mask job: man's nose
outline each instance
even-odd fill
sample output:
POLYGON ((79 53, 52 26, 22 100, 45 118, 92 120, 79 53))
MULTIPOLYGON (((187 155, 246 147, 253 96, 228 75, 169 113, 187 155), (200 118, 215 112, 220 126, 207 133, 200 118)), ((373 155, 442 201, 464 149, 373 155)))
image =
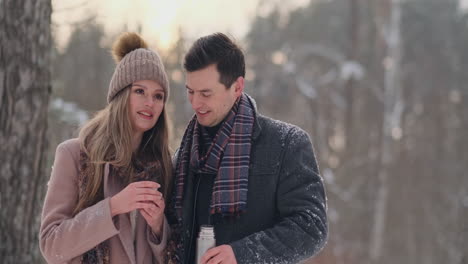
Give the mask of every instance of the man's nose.
POLYGON ((202 104, 201 100, 199 95, 193 94, 192 97, 191 102, 193 110, 196 110, 200 108, 202 104))

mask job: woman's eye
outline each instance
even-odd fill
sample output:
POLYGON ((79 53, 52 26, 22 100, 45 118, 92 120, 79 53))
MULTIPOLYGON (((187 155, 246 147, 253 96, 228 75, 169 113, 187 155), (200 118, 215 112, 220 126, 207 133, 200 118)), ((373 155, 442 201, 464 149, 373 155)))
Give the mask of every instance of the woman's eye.
POLYGON ((140 94, 144 94, 144 90, 142 89, 137 89, 136 88, 135 93, 140 94))
POLYGON ((164 99, 164 95, 160 94, 156 94, 155 97, 157 100, 163 100, 164 99))

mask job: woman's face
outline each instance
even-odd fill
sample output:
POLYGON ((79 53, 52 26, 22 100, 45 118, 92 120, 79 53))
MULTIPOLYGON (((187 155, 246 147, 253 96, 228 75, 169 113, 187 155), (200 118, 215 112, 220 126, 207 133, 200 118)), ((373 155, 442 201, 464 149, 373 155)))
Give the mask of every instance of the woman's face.
POLYGON ((142 80, 133 83, 130 89, 129 106, 129 115, 134 133, 143 133, 153 127, 156 123, 164 107, 164 102, 165 94, 163 89, 156 81, 150 80, 142 80))

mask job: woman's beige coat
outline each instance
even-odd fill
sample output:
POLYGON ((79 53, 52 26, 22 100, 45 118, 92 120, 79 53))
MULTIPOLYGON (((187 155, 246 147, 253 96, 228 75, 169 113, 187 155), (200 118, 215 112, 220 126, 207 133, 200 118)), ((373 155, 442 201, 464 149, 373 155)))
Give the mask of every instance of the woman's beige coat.
POLYGON ((109 165, 105 165, 104 182, 104 195, 105 199, 92 206, 85 209, 73 217, 72 212, 78 202, 78 174, 80 145, 78 139, 71 139, 60 144, 57 148, 53 167, 43 208, 39 238, 41 251, 48 263, 80 263, 80 256, 105 240, 109 239, 110 253, 110 264, 120 263, 133 264, 162 263, 163 252, 169 235, 169 227, 165 220, 161 241, 154 237, 149 227, 142 216, 137 212, 135 246, 133 242, 129 214, 122 214, 111 218, 110 197, 121 191, 125 186, 117 178, 109 177, 109 165))

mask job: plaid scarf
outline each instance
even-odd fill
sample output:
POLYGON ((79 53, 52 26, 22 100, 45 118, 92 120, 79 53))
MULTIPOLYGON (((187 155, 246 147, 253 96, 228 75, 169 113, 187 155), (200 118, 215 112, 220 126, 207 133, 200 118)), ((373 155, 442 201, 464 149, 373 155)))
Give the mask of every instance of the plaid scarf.
POLYGON ((197 121, 196 114, 189 123, 182 140, 177 161, 175 173, 175 185, 172 204, 175 210, 176 223, 173 229, 173 238, 169 243, 167 250, 170 263, 178 263, 180 259, 179 254, 183 254, 183 243, 181 233, 183 193, 186 179, 190 169, 195 173, 203 173, 216 174, 214 182, 210 210, 211 215, 218 214, 225 216, 237 216, 246 211, 251 143, 255 113, 255 109, 248 95, 242 94, 229 112, 212 141, 208 134, 197 121), (207 153, 201 153, 200 143, 204 145, 207 153))
MULTIPOLYGON (((158 160, 156 161, 144 163, 134 159, 132 168, 134 173, 132 178, 132 182, 135 181, 151 180, 156 181, 161 172, 161 166, 158 160)), ((84 253, 81 257, 81 263, 86 264, 110 264, 110 251, 107 239, 95 247, 84 253)), ((88 177, 95 172, 89 167, 90 160, 87 155, 82 151, 80 151, 79 178, 78 176, 79 196, 79 200, 83 197, 88 181, 88 177)), ((109 177, 119 177, 123 179, 128 172, 129 171, 122 168, 110 166, 109 177)), ((103 193, 101 193, 102 197, 103 193)))
MULTIPOLYGON (((197 121, 196 116, 191 120, 185 133, 180 149, 180 159, 176 167, 176 183, 175 208, 179 217, 182 215, 182 204, 185 179, 188 174, 188 170, 191 169, 196 173, 206 173, 217 174, 214 182, 210 212, 212 214, 218 213, 224 215, 237 215, 245 211, 247 206, 247 196, 248 176, 250 157, 251 141, 254 119, 254 109, 250 102, 244 93, 231 109, 203 157, 200 153, 200 144, 201 126, 197 121)), ((210 139, 206 132, 204 134, 205 142, 210 139)))

